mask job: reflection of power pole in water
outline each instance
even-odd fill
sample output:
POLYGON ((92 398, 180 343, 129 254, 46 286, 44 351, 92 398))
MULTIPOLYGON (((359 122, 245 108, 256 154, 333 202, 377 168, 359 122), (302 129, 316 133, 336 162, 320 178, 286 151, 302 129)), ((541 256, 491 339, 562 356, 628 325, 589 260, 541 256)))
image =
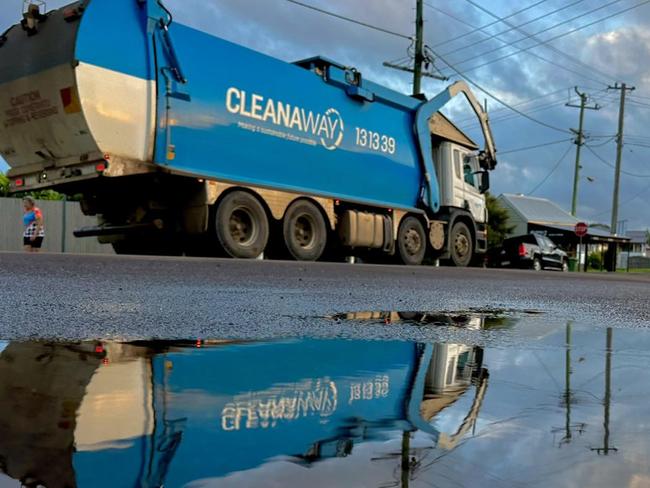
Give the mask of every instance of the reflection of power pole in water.
POLYGON ((149 463, 146 478, 140 484, 142 488, 156 488, 164 486, 170 465, 181 442, 185 418, 170 420, 168 416, 169 408, 168 402, 170 377, 173 369, 173 362, 162 355, 158 357, 159 361, 154 357, 150 358, 152 398, 152 407, 154 419, 154 428, 151 434, 151 443, 149 457, 149 463))
POLYGON ((617 447, 609 447, 609 440, 610 432, 609 428, 610 414, 611 390, 611 367, 613 328, 608 328, 607 331, 606 354, 605 379, 604 415, 604 419, 603 423, 604 427, 604 434, 603 447, 599 448, 592 448, 592 451, 595 451, 599 454, 608 455, 610 451, 618 451, 617 447))
MULTIPOLYGON (((573 436, 573 429, 577 430, 579 434, 583 434, 585 427, 585 423, 578 423, 574 425, 571 425, 571 405, 572 401, 571 380, 571 376, 572 372, 571 367, 572 330, 571 322, 566 324, 566 340, 565 363, 565 391, 563 397, 563 402, 565 405, 565 417, 564 436, 560 441, 559 445, 571 443, 573 436)), ((558 432, 562 431, 562 428, 556 428, 551 430, 554 432, 558 432)))
POLYGON ((411 468, 410 451, 410 440, 411 432, 405 431, 402 438, 401 463, 401 484, 402 488, 408 488, 411 468))

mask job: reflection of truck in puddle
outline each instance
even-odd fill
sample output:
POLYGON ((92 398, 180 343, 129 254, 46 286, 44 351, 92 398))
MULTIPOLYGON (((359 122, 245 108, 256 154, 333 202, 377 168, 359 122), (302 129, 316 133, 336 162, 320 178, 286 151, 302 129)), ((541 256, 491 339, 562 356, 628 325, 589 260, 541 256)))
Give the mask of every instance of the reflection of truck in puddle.
MULTIPOLYGON (((366 322, 387 325, 400 324, 423 326, 449 326, 472 330, 481 330, 512 327, 517 320, 510 311, 500 310, 488 310, 490 311, 426 312, 404 311, 368 311, 343 313, 330 316, 334 321, 366 322)), ((524 313, 535 313, 528 311, 524 313)))
POLYGON ((189 481, 253 469, 278 456, 287 456, 298 463, 351 454, 354 444, 384 437, 387 431, 425 431, 438 446, 453 448, 453 439, 463 434, 476 417, 487 385, 481 348, 456 345, 430 345, 401 342, 378 342, 303 340, 267 343, 199 343, 200 348, 166 343, 123 345, 119 344, 66 346, 40 343, 11 343, 0 355, 0 431, 3 441, 0 447, 0 470, 30 486, 62 487, 67 486, 181 486, 189 481), (430 425, 435 416, 462 396, 475 384, 474 406, 457 432, 449 437, 439 433, 430 425))

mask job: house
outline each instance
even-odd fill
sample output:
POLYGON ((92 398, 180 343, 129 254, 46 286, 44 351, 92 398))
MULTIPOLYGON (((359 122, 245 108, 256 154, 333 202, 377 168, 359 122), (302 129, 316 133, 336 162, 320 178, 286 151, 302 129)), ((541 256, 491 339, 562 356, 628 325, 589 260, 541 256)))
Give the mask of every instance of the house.
POLYGON ((650 245, 648 242, 648 230, 642 230, 644 231, 638 230, 640 231, 630 231, 626 232, 626 236, 630 239, 629 246, 628 248, 631 256, 650 257, 650 245))
POLYGON ((607 230, 598 225, 590 225, 586 236, 579 238, 575 232, 575 225, 580 222, 587 222, 572 215, 550 200, 543 198, 527 196, 520 194, 503 194, 496 199, 508 212, 510 216, 508 223, 514 227, 511 236, 524 235, 533 232, 539 232, 549 237, 559 246, 578 258, 581 263, 585 262, 584 254, 579 256, 578 248, 581 243, 587 245, 587 252, 601 252, 603 256, 607 253, 609 266, 606 267, 611 270, 615 269, 616 256, 615 252, 620 245, 629 242, 629 238, 613 235, 607 230))

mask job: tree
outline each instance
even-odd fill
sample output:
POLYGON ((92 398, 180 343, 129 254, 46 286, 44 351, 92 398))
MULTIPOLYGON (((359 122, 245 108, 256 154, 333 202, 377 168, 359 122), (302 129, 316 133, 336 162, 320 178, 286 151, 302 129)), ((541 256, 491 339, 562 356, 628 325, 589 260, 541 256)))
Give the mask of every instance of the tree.
POLYGON ((646 245, 650 246, 650 229, 649 229, 647 230, 646 231, 646 245))
POLYGON ((502 245, 504 239, 514 230, 515 226, 508 224, 510 216, 508 210, 500 204, 496 198, 490 194, 486 192, 486 203, 488 211, 488 248, 494 248, 502 245))
POLYGON ((9 192, 9 180, 1 171, 0 174, 0 197, 4 197, 8 196, 9 192))

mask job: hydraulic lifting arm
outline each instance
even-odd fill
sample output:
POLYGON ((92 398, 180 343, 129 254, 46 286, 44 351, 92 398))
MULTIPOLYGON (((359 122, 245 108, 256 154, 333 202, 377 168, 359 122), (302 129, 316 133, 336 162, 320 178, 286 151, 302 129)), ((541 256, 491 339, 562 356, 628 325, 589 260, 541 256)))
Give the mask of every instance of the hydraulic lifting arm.
POLYGON ((462 81, 457 81, 429 101, 421 105, 417 112, 416 119, 416 128, 421 158, 423 162, 427 194, 426 203, 435 212, 439 210, 438 188, 432 185, 434 171, 432 149, 432 143, 429 125, 429 119, 452 99, 460 93, 464 94, 480 122, 485 142, 485 148, 479 152, 479 160, 481 167, 485 170, 493 170, 497 165, 496 150, 487 114, 481 106, 466 83, 462 81))

